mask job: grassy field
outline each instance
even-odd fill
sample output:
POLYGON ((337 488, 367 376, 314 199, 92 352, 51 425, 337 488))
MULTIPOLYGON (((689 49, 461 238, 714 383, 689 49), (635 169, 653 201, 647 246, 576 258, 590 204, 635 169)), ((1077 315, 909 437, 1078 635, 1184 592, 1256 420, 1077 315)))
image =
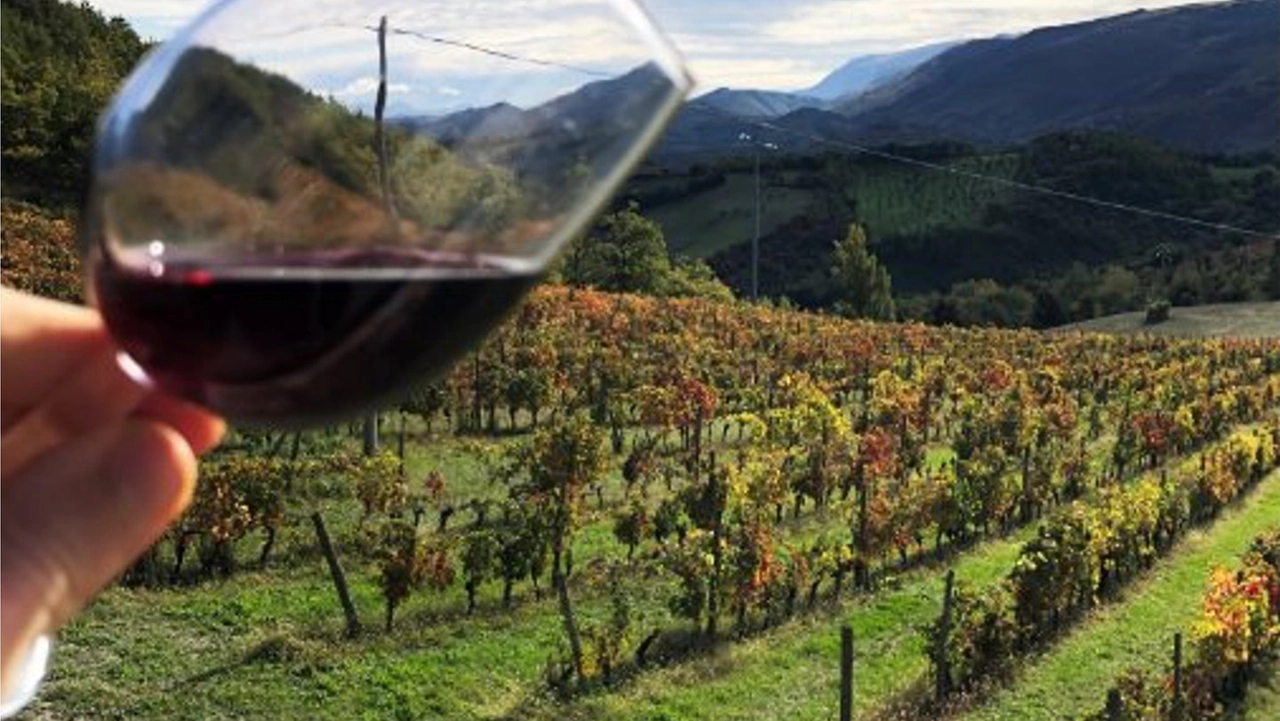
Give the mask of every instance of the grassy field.
MULTIPOLYGON (((988 203, 1000 199, 1008 192, 1006 186, 968 174, 1004 178, 1011 177, 1017 163, 1014 156, 987 156, 960 159, 952 165, 960 174, 903 165, 854 165, 838 175, 820 177, 824 184, 839 183, 856 207, 857 218, 869 227, 875 237, 913 232, 939 225, 977 225, 988 203)), ((661 224, 672 252, 697 257, 707 257, 732 246, 750 241, 754 232, 755 204, 755 179, 753 173, 729 173, 724 184, 642 212, 661 224)), ((823 210, 825 189, 789 186, 803 174, 788 171, 786 183, 772 185, 766 172, 762 183, 761 232, 766 236, 794 217, 827 212, 823 210)), ((655 187, 666 187, 676 181, 667 178, 645 181, 655 187)))
MULTIPOLYGON (((755 179, 753 174, 728 174, 725 184, 675 202, 666 204, 644 213, 661 225, 673 253, 702 258, 737 244, 749 242, 754 235, 755 203, 755 179)), ((790 219, 807 212, 815 198, 811 191, 793 188, 772 186, 762 180, 761 233, 765 236, 790 219)))
POLYGON ((1140 333, 1191 338, 1280 338, 1280 302, 1251 303, 1223 304, 1173 308, 1169 320, 1155 325, 1145 325, 1145 313, 1135 312, 1115 315, 1066 326, 1062 330, 1125 334, 1140 333))
POLYGON ((1193 531, 1171 556, 1161 561, 1145 577, 1124 592, 1124 600, 1100 608, 1074 632, 1023 668, 1013 685, 996 693, 989 703, 963 717, 967 721, 1024 720, 1072 718, 1103 706, 1106 690, 1119 672, 1131 667, 1158 669, 1168 666, 1174 632, 1186 632, 1200 612, 1200 600, 1207 585, 1209 571, 1216 566, 1235 567, 1255 534, 1280 523, 1280 472, 1270 476, 1238 505, 1225 512, 1213 525, 1193 531))

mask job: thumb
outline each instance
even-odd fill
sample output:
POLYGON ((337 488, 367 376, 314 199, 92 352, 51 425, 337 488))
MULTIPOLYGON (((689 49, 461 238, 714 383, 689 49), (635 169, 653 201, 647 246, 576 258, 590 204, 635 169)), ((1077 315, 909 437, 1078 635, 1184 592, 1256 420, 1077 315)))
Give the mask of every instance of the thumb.
POLYGON ((39 634, 53 631, 158 538, 190 499, 196 471, 194 455, 181 435, 164 424, 143 420, 128 420, 70 440, 38 457, 17 473, 0 481, 0 622, 0 681, 7 692, 15 665, 23 660, 24 652, 39 634))

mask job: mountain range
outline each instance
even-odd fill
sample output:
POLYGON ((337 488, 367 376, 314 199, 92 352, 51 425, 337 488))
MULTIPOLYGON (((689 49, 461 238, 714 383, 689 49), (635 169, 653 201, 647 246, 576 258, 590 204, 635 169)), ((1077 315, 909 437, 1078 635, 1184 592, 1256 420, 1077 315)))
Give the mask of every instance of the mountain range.
MULTIPOLYGON (((1141 10, 1111 17, 1033 30, 1022 35, 932 44, 895 53, 855 57, 814 86, 797 92, 720 88, 687 102, 650 157, 660 163, 676 163, 745 150, 741 135, 780 146, 785 152, 804 153, 830 141, 862 145, 958 141, 984 146, 1019 144, 1050 132, 1071 129, 1108 130, 1142 136, 1181 150, 1235 154, 1280 149, 1280 3, 1275 0, 1237 0, 1152 11, 1141 10)), ((640 71, 591 84, 527 111, 505 103, 434 118, 401 118, 396 122, 449 143, 465 137, 515 137, 532 127, 553 128, 568 118, 578 125, 617 105, 641 78, 640 71)))
POLYGON ((987 146, 1021 143, 1046 133, 1066 129, 1112 130, 1147 137, 1172 147, 1195 152, 1244 153, 1280 148, 1280 3, 1275 0, 1238 0, 1132 13, 1036 30, 1024 34, 929 46, 890 55, 857 57, 813 87, 794 93, 722 89, 689 102, 652 156, 664 162, 741 150, 737 135, 748 131, 791 152, 805 152, 824 140, 869 145, 956 140, 987 146))

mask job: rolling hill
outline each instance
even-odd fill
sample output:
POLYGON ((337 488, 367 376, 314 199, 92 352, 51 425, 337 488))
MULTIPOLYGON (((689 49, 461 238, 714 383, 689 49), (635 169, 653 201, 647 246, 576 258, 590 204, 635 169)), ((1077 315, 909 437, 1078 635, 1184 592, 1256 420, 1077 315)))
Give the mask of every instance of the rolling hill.
POLYGON ((783 92, 759 90, 738 90, 727 88, 719 88, 692 101, 691 105, 699 105, 725 113, 748 119, 780 117, 800 109, 813 107, 824 108, 830 105, 824 100, 811 96, 783 92))
POLYGON ((1107 316, 1062 327, 1058 331, 1079 331, 1118 334, 1144 333, 1181 338, 1216 338, 1259 339, 1280 337, 1280 302, 1218 304, 1173 308, 1167 321, 1151 325, 1145 324, 1145 313, 1135 312, 1107 316))
MULTIPOLYGON (((1019 36, 974 40, 947 48, 899 76, 824 108, 808 104, 773 120, 767 132, 754 131, 776 143, 802 151, 828 140, 867 145, 957 140, 989 146, 1022 143, 1048 133, 1071 129, 1116 131, 1148 138, 1172 147, 1193 152, 1243 154, 1280 149, 1280 4, 1272 0, 1238 0, 1131 13, 1066 25, 1041 28, 1019 36)), ((732 113, 732 108, 692 105, 682 113, 652 157, 666 163, 744 151, 733 143, 741 126, 748 132, 755 117, 732 113)))
POLYGON ((941 54, 899 81, 841 105, 837 110, 851 117, 857 136, 893 136, 895 129, 906 129, 916 138, 922 129, 937 137, 995 144, 1022 142, 1046 133, 1069 128, 1114 130, 1147 137, 1174 147, 1196 151, 1242 153, 1277 147, 1280 124, 1280 4, 1272 0, 1241 0, 1158 11, 1141 11, 1082 23, 1039 29, 1021 36, 969 42, 941 54))

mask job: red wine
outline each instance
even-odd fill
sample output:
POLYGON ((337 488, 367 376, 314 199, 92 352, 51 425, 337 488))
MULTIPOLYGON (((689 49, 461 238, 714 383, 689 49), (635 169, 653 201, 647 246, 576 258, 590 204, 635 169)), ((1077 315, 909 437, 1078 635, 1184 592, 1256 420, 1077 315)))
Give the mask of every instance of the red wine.
POLYGON ((303 427, 346 419, 391 400, 412 383, 443 374, 455 359, 481 340, 532 285, 537 275, 513 262, 479 256, 397 253, 353 254, 272 262, 272 268, 196 266, 170 262, 143 268, 102 259, 94 264, 91 282, 94 299, 116 341, 162 390, 209 407, 240 424, 303 427))

